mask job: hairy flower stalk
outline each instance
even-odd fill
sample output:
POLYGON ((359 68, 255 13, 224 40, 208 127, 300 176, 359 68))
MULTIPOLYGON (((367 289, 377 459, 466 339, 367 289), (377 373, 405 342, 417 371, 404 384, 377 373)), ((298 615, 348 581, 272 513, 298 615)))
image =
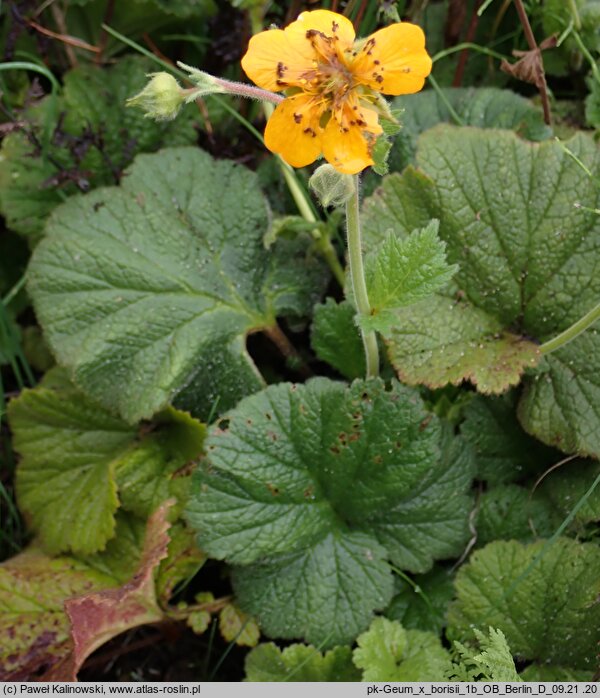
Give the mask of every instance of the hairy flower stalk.
MULTIPOLYGON (((353 192, 346 204, 346 213, 347 235, 349 270, 356 307, 359 315, 369 316, 371 312, 371 307, 369 302, 365 278, 362 254, 362 246, 359 211, 359 175, 354 175, 353 180, 353 192)), ((374 331, 365 332, 361 328, 361 335, 365 353, 367 378, 379 376, 379 355, 376 335, 374 331)))

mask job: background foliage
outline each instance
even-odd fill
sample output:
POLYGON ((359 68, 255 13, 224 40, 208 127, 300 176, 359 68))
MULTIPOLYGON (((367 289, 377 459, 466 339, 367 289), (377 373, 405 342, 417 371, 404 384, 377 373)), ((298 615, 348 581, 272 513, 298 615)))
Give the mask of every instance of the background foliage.
POLYGON ((194 0, 54 0, 22 0, 1 6, 0 303, 0 679, 332 681, 513 681, 598 679, 600 630, 600 338, 597 325, 551 353, 546 344, 595 307, 600 299, 600 169, 596 130, 600 125, 600 2, 532 0, 523 4, 538 44, 555 35, 541 54, 546 86, 526 82, 511 52, 531 50, 513 1, 322 2, 351 18, 360 37, 402 17, 423 26, 435 67, 425 92, 391 100, 402 126, 380 171, 364 173, 361 216, 372 314, 362 325, 381 333, 382 379, 364 380, 365 364, 351 291, 341 272, 345 251, 341 210, 319 210, 306 194, 309 171, 285 173, 259 140, 264 118, 261 105, 216 95, 191 105, 174 121, 156 123, 124 105, 152 73, 183 61, 219 76, 244 80, 238 64, 251 34, 273 23, 284 25, 305 8, 303 3, 194 0))

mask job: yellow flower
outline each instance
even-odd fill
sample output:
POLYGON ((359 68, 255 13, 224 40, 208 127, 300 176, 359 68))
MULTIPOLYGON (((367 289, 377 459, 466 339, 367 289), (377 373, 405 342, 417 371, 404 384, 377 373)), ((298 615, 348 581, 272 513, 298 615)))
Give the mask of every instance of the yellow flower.
POLYGON ((394 95, 415 93, 422 89, 425 79, 431 70, 432 62, 425 49, 425 36, 418 26, 408 23, 396 23, 376 32, 366 39, 356 41, 353 25, 345 16, 326 10, 317 10, 303 13, 284 30, 276 29, 264 31, 252 37, 247 52, 242 60, 242 67, 250 79, 261 88, 273 91, 286 91, 286 97, 276 108, 265 128, 265 145, 294 167, 305 167, 322 154, 340 172, 353 175, 372 164, 371 151, 376 138, 383 132, 379 122, 379 93, 394 95))

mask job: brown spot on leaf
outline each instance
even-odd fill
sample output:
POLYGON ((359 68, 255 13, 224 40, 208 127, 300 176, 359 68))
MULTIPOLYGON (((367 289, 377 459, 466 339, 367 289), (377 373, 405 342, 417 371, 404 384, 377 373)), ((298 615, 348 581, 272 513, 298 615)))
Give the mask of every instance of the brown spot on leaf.
POLYGON ((432 415, 429 415, 423 419, 419 426, 419 431, 421 432, 425 430, 431 421, 432 419, 432 415))

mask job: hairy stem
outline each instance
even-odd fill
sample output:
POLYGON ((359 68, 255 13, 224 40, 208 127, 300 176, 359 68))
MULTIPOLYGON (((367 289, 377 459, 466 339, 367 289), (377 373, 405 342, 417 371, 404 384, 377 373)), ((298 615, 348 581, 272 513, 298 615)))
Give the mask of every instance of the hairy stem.
MULTIPOLYGON (((307 194, 300 184, 296 175, 292 167, 285 162, 281 157, 277 156, 278 162, 286 183, 301 216, 308 222, 317 224, 320 221, 314 212, 307 194)), ((343 287, 345 279, 344 271, 340 263, 336 251, 328 237, 317 242, 317 248, 323 257, 340 286, 343 287)), ((269 103, 263 103, 263 110, 267 119, 271 116, 274 107, 269 103)))
POLYGON ((585 315, 564 331, 552 339, 546 342, 539 347, 542 354, 548 354, 562 347, 574 339, 594 324, 600 317, 600 302, 585 315))
POLYGON ((284 99, 282 95, 247 84, 215 77, 216 84, 223 88, 226 93, 259 100, 265 102, 269 102, 275 104, 281 103, 284 99))
MULTIPOLYGON (((359 212, 359 178, 356 174, 353 178, 354 186, 353 194, 346 204, 346 216, 348 247, 349 269, 356 306, 359 314, 368 316, 372 313, 368 297, 363 264, 361 234, 359 212)), ((377 376, 379 372, 379 357, 377 341, 375 332, 364 332, 361 328, 361 334, 365 353, 367 378, 377 376)))

